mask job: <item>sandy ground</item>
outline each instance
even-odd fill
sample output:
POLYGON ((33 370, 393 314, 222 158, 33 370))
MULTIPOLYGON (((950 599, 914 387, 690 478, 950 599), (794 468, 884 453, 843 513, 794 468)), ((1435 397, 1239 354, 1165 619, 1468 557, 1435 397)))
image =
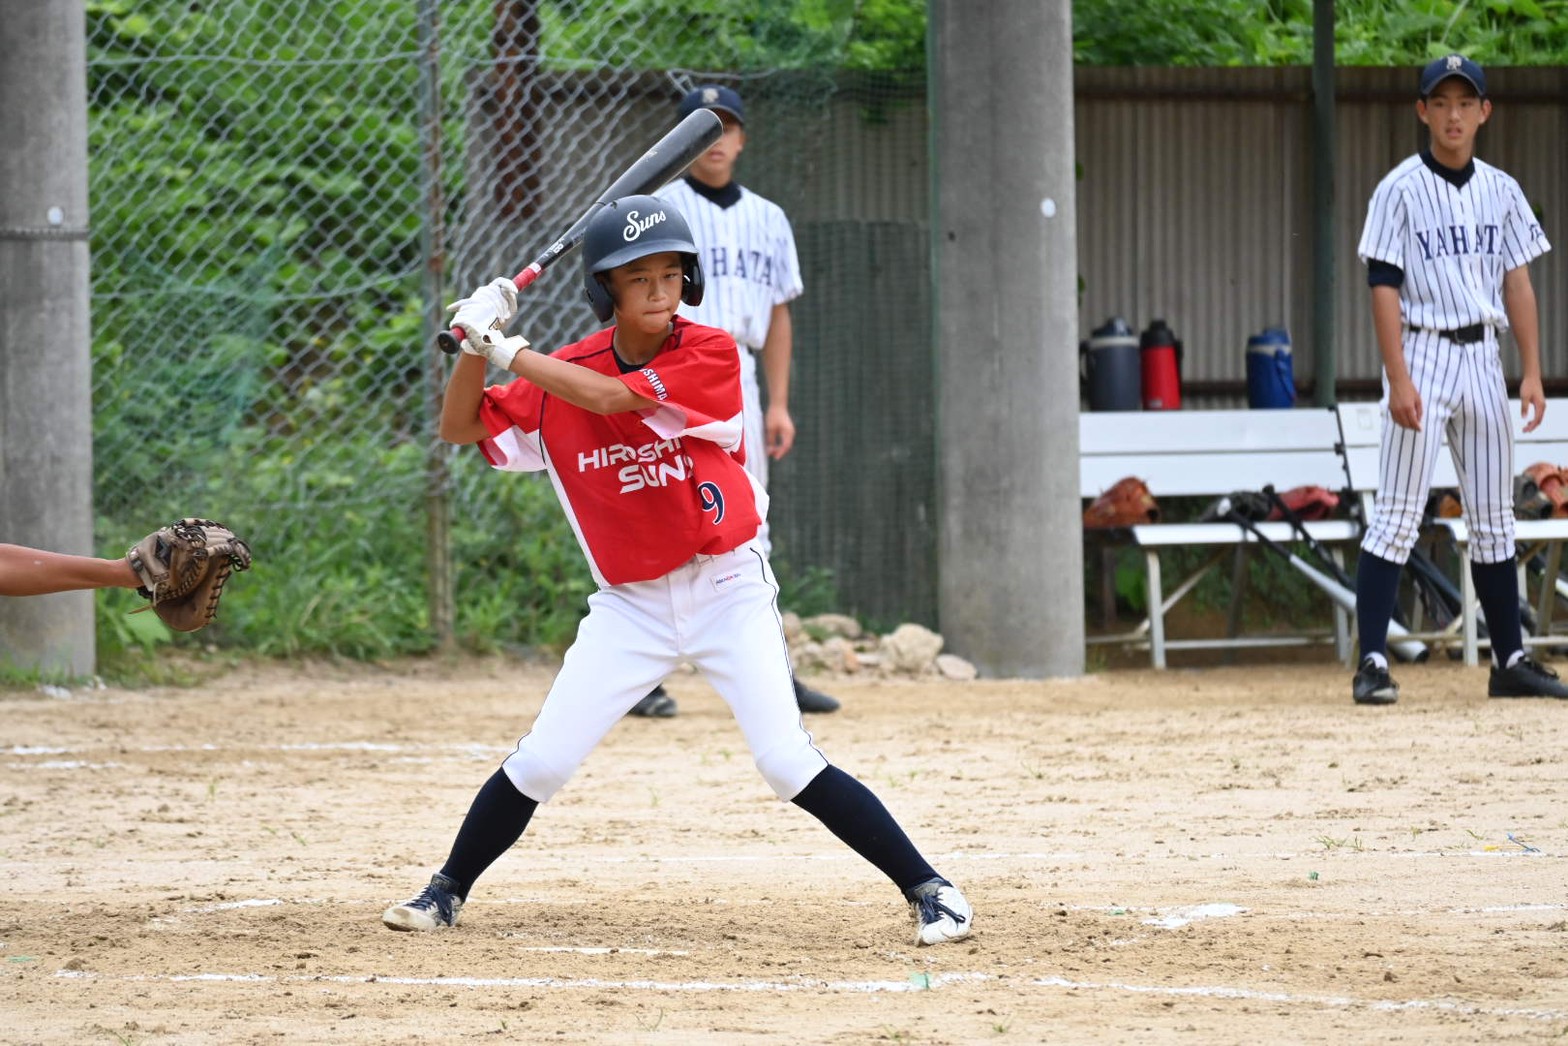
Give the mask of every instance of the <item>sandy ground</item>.
POLYGON ((380 666, 247 667, 192 688, 0 693, 0 834, 10 896, 0 916, 0 1040, 16 1043, 392 1043, 478 1041, 671 1044, 1125 1042, 1546 1042, 1568 1035, 1568 814, 1563 799, 1568 703, 1486 700, 1484 672, 1446 663, 1400 668, 1405 700, 1392 710, 1354 708, 1345 670, 1329 664, 1098 673, 1073 682, 818 682, 844 699, 844 711, 809 721, 826 753, 877 791, 941 871, 962 885, 978 912, 972 940, 917 950, 898 893, 804 813, 773 798, 759 778, 722 703, 695 677, 672 683, 684 714, 671 721, 625 720, 477 889, 455 931, 395 935, 378 923, 383 906, 411 895, 440 863, 472 795, 532 718, 548 682, 548 667, 488 661, 380 666))

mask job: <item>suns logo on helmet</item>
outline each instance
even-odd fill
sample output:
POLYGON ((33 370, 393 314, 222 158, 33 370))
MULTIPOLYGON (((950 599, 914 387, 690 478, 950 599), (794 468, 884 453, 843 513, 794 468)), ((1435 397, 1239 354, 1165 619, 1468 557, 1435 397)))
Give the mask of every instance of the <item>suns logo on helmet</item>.
POLYGON ((627 214, 627 222, 623 230, 623 239, 628 242, 633 242, 639 238, 641 234, 650 228, 665 221, 667 216, 663 210, 651 214, 646 218, 642 218, 638 212, 630 210, 627 214))

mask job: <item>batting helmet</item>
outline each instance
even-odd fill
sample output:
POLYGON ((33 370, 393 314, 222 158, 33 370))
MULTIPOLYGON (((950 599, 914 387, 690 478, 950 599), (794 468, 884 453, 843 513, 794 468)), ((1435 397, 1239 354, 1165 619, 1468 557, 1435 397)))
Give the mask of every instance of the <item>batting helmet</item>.
POLYGON ((696 247, 686 220, 671 204, 654 196, 637 195, 620 198, 609 203, 590 220, 582 240, 584 293, 596 316, 601 322, 609 320, 614 310, 614 303, 608 290, 598 277, 605 272, 651 254, 673 252, 681 255, 684 282, 680 301, 693 307, 702 301, 704 284, 696 247))

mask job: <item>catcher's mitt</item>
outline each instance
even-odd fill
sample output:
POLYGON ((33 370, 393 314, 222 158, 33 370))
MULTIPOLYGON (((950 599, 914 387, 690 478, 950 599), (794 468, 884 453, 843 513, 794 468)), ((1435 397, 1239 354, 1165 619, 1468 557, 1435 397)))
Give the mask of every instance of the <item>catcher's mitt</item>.
POLYGON ((1159 522, 1160 508, 1143 480, 1133 477, 1127 477, 1120 480, 1090 503, 1083 515, 1083 527, 1088 528, 1114 528, 1159 522))
POLYGON ((251 563, 250 546, 222 524, 208 519, 184 518, 152 532, 129 549, 126 559, 143 584, 137 592, 149 601, 149 606, 170 628, 190 633, 206 626, 216 614, 230 572, 248 569, 251 563))

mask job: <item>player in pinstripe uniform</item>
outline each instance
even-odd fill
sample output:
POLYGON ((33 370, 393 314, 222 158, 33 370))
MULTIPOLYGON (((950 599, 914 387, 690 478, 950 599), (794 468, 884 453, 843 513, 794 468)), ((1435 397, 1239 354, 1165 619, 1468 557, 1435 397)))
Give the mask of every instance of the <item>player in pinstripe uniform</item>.
POLYGON ((1512 499, 1514 438, 1498 344, 1501 332, 1511 328, 1522 361, 1519 397, 1526 432, 1538 426, 1545 408, 1538 343, 1538 316, 1527 264, 1551 248, 1514 178, 1474 157, 1476 135, 1492 111, 1482 68, 1459 54, 1433 60, 1420 72, 1417 114, 1429 131, 1429 145, 1394 168, 1374 190, 1358 252, 1368 267, 1374 325, 1384 367, 1384 424, 1374 517, 1362 542, 1357 581, 1357 610, 1362 659, 1353 681, 1353 699, 1358 704, 1385 705, 1397 701, 1398 687, 1389 675, 1385 643, 1401 572, 1417 537, 1444 433, 1461 482, 1461 500, 1471 537, 1469 565, 1491 637, 1493 660, 1488 689, 1492 697, 1568 697, 1568 687, 1524 651, 1520 619, 1512 499))
MULTIPOLYGON (((701 107, 714 111, 724 123, 724 135, 692 165, 688 173, 659 192, 688 218, 707 280, 703 301, 697 306, 683 305, 680 312, 695 322, 724 329, 734 337, 740 350, 744 401, 745 467, 767 489, 769 458, 780 459, 791 450, 796 432, 788 402, 793 333, 789 304, 804 290, 790 221, 778 205, 735 182, 734 167, 746 141, 744 104, 735 89, 715 84, 703 84, 686 93, 678 106, 681 119, 701 107), (765 409, 758 380, 759 360, 768 393, 765 409)), ((840 707, 838 701, 795 680, 798 707, 804 712, 831 712, 840 707)), ((676 706, 661 685, 635 706, 632 715, 673 716, 676 706)), ((765 550, 771 551, 766 520, 758 536, 765 550)))

